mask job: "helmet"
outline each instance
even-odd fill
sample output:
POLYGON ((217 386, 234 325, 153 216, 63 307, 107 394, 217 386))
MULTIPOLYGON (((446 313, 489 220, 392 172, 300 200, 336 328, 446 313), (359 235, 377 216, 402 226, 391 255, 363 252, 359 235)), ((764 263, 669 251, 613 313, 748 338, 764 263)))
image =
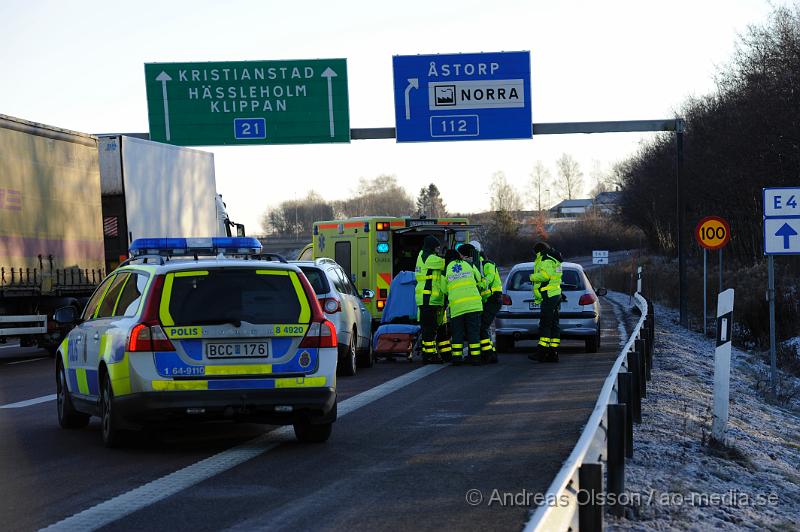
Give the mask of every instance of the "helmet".
POLYGON ((478 252, 482 252, 482 247, 479 241, 475 240, 473 240, 469 242, 478 252))

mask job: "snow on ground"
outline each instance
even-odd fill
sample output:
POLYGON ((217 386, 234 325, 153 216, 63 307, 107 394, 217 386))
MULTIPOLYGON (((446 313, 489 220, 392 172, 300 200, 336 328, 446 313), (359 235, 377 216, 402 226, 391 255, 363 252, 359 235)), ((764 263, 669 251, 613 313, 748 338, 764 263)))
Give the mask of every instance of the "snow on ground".
MULTIPOLYGON (((709 446, 713 389, 714 344, 711 339, 679 327, 677 311, 655 305, 656 339, 652 376, 642 408, 643 424, 634 426, 634 458, 626 461, 626 518, 607 517, 608 530, 800 530, 800 406, 797 399, 784 406, 771 405, 757 390, 768 370, 758 354, 732 349, 730 408, 726 446, 709 446)), ((630 309, 629 296, 610 292, 608 298, 630 309)), ((800 386, 800 379, 783 374, 787 386, 800 386)))

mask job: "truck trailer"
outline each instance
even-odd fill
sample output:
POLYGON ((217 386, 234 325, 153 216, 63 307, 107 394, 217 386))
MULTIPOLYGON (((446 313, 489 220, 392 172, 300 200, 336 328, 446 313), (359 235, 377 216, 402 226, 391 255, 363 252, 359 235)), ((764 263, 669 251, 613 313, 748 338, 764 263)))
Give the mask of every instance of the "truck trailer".
POLYGON ((100 174, 98 162, 97 137, 0 115, 0 343, 10 336, 19 336, 22 346, 39 345, 54 351, 64 333, 48 316, 56 308, 67 305, 79 306, 82 299, 89 296, 105 274, 102 219, 100 174))
POLYGON ((230 221, 216 189, 213 154, 123 135, 90 135, 0 115, 0 343, 12 336, 19 337, 22 346, 38 345, 54 352, 65 332, 49 316, 59 307, 71 305, 80 311, 99 282, 128 257, 128 246, 133 239, 152 237, 209 237, 230 235, 232 226, 242 236, 245 228, 230 221))

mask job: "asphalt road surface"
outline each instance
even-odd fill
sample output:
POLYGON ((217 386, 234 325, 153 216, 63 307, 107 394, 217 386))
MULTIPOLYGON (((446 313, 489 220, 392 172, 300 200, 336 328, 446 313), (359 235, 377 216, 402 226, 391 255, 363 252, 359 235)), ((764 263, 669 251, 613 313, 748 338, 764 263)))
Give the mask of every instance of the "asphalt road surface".
POLYGON ((349 530, 408 529, 520 530, 532 509, 523 500, 545 490, 580 435, 619 348, 619 331, 610 304, 603 300, 603 342, 600 353, 586 355, 582 341, 564 340, 560 364, 533 363, 524 356, 535 344, 525 341, 511 353, 501 353, 499 364, 479 367, 423 366, 418 362, 381 362, 351 378, 339 378, 339 414, 331 439, 326 444, 298 444, 289 429, 247 424, 214 424, 136 435, 125 448, 110 451, 102 446, 97 418, 83 430, 61 430, 56 421, 53 361, 42 351, 4 346, 0 351, 0 520, 6 530, 67 529, 140 530, 152 528, 178 530, 345 529, 349 530))

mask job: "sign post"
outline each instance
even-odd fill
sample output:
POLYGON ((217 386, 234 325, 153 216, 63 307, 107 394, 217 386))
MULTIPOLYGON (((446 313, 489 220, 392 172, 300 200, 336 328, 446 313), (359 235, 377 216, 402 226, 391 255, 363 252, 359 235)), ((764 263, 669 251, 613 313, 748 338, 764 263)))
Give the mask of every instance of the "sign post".
POLYGON ((316 59, 310 60, 180 63, 145 63, 145 72, 151 140, 186 146, 325 143, 350 141, 346 59, 316 59))
POLYGON ((394 92, 397 142, 413 142, 504 139, 532 139, 530 68, 530 51, 513 52, 401 56, 393 56, 394 92))
POLYGON ((601 265, 600 270, 600 286, 603 286, 604 278, 604 265, 608 265, 609 261, 609 252, 606 250, 593 250, 592 254, 593 260, 593 265, 601 265))
POLYGON ((763 188, 763 199, 764 252, 768 257, 768 286, 767 295, 770 307, 770 348, 771 390, 774 398, 777 392, 776 332, 775 317, 775 302, 774 255, 795 255, 800 254, 800 187, 785 188, 763 188))
POLYGON ((731 351, 732 319, 734 296, 734 289, 728 289, 718 295, 717 314, 717 330, 714 371, 713 419, 712 424, 712 438, 719 442, 724 442, 729 410, 729 398, 731 351))
POLYGON ((698 243, 704 248, 703 255, 703 334, 707 335, 707 254, 708 250, 719 250, 720 254, 720 293, 722 290, 722 285, 721 281, 722 271, 722 248, 729 242, 731 233, 730 226, 726 220, 717 216, 709 216, 700 220, 695 229, 695 237, 698 243))

